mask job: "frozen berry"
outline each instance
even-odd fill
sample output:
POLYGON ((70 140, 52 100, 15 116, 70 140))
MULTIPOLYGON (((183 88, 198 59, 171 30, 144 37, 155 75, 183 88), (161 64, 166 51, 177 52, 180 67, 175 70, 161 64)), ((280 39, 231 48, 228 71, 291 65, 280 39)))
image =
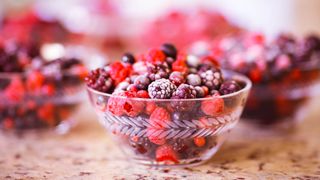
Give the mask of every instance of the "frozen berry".
POLYGON ((195 74, 189 74, 187 77, 187 82, 189 85, 196 86, 200 86, 201 84, 201 77, 199 75, 195 74))
POLYGON ((179 162, 178 159, 177 155, 176 155, 174 150, 173 150, 172 146, 168 145, 163 145, 159 147, 158 147, 156 151, 156 160, 159 162, 170 162, 177 163, 179 162))
POLYGON ((206 96, 205 91, 201 86, 196 86, 195 89, 197 93, 197 98, 202 98, 206 96))
MULTIPOLYGON (((181 84, 173 94, 171 99, 191 99, 196 98, 196 93, 197 93, 194 87, 190 85, 186 84, 181 84)), ((195 103, 195 102, 180 101, 178 100, 176 101, 172 101, 171 104, 172 108, 173 108, 179 111, 187 111, 192 109, 195 103)))
POLYGON ((157 49, 150 49, 146 55, 146 61, 152 64, 157 64, 161 63, 160 64, 164 62, 166 58, 166 56, 161 50, 157 49))
POLYGON ((219 70, 215 70, 211 69, 204 72, 200 73, 201 81, 202 79, 202 84, 206 86, 211 90, 214 89, 218 89, 223 81, 223 78, 221 72, 219 70))
POLYGON ((197 68, 200 64, 200 59, 197 57, 192 55, 188 55, 187 58, 187 65, 190 67, 197 68))
POLYGON ((148 92, 150 97, 154 99, 170 99, 173 93, 176 89, 176 87, 170 80, 164 79, 160 79, 151 83, 148 87, 148 92))
POLYGON ((147 65, 148 79, 149 77, 152 81, 157 80, 163 78, 168 78, 170 73, 170 69, 167 63, 163 63, 159 64, 160 63, 154 64, 152 64, 148 63, 147 65))
POLYGON ((232 80, 228 80, 230 81, 225 81, 221 86, 219 92, 223 95, 229 94, 239 91, 241 88, 239 84, 236 81, 232 80))
POLYGON ((115 85, 119 84, 121 82, 127 78, 130 75, 132 66, 126 66, 124 65, 120 62, 114 62, 109 66, 110 70, 109 72, 110 76, 113 80, 115 85))
POLYGON ((171 121, 170 113, 165 109, 161 107, 159 107, 155 108, 155 109, 150 116, 149 120, 151 125, 153 126, 151 127, 162 128, 163 128, 166 123, 170 121, 171 121))
POLYGON ((137 150, 140 154, 144 154, 148 152, 151 147, 151 143, 149 142, 148 138, 146 138, 134 136, 135 137, 130 138, 129 141, 131 146, 137 150))
POLYGON ((143 90, 147 89, 149 84, 151 83, 149 78, 147 76, 143 75, 140 75, 136 77, 134 81, 134 84, 138 89, 143 90))
POLYGON ((85 80, 88 86, 98 91, 107 93, 111 90, 113 85, 113 81, 110 77, 109 73, 102 68, 100 68, 95 70, 94 70, 89 73, 88 77, 85 78, 85 80))
POLYGON ((174 142, 172 146, 173 146, 173 149, 175 152, 182 153, 186 152, 189 148, 189 147, 185 141, 184 139, 179 139, 181 138, 174 140, 174 142))
POLYGON ((186 74, 188 72, 188 68, 186 62, 186 55, 182 54, 179 54, 176 61, 172 64, 172 70, 175 71, 182 72, 180 73, 186 74))
POLYGON ((127 90, 128 86, 130 85, 129 82, 125 81, 124 81, 120 83, 119 83, 115 89, 114 91, 123 91, 127 90))
POLYGON ((153 129, 151 129, 148 131, 149 133, 148 137, 150 141, 151 142, 157 145, 162 145, 166 143, 166 139, 164 138, 159 138, 153 131, 153 129))
POLYGON ((172 57, 170 58, 176 59, 177 55, 177 50, 174 45, 166 43, 167 44, 163 44, 161 47, 161 49, 167 57, 172 57))
POLYGON ((201 104, 201 109, 206 115, 213 116, 217 116, 224 112, 224 101, 223 99, 218 96, 220 95, 216 95, 212 96, 212 99, 208 100, 204 100, 201 104))
POLYGON ((137 93, 137 97, 142 98, 150 98, 148 92, 145 90, 139 90, 137 93))
POLYGON ((133 54, 129 53, 126 53, 122 56, 121 61, 125 63, 134 64, 135 60, 135 56, 134 58, 133 54))
POLYGON ((183 83, 185 82, 185 80, 184 76, 181 72, 175 71, 171 73, 169 77, 169 80, 175 84, 177 86, 178 86, 183 83))
POLYGON ((206 143, 206 141, 205 137, 198 137, 194 138, 194 144, 199 147, 203 147, 206 143))

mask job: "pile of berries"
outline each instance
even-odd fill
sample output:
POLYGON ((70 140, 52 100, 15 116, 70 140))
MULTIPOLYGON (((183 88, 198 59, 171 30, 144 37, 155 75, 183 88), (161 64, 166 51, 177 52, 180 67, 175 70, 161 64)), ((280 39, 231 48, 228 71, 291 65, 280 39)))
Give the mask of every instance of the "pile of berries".
POLYGON ((254 85, 248 101, 248 105, 244 113, 245 119, 253 119, 258 121, 263 124, 273 124, 278 123, 285 118, 294 119, 293 116, 297 110, 308 98, 308 91, 304 92, 306 94, 292 99, 288 92, 296 87, 301 88, 308 87, 318 80, 320 76, 320 37, 313 35, 308 36, 300 40, 292 36, 283 34, 268 42, 264 35, 259 33, 248 33, 238 36, 234 36, 222 38, 215 41, 209 54, 217 59, 223 68, 235 70, 248 76, 253 81, 254 85))
POLYGON ((134 119, 138 121, 147 121, 145 130, 147 131, 148 137, 134 136, 124 136, 125 141, 136 153, 160 162, 167 161, 178 163, 179 159, 187 159, 198 158, 217 144, 216 140, 216 136, 198 137, 194 138, 190 136, 182 138, 172 139, 160 138, 152 134, 155 129, 160 131, 165 130, 167 123, 178 123, 184 121, 190 122, 189 125, 195 120, 200 121, 212 117, 216 118, 222 115, 235 111, 241 105, 239 98, 230 97, 227 103, 221 96, 239 91, 244 88, 244 83, 236 80, 225 78, 218 64, 214 58, 210 57, 199 58, 180 52, 171 44, 164 44, 159 48, 150 49, 147 53, 135 56, 130 53, 125 53, 120 61, 114 62, 107 66, 91 71, 85 79, 92 94, 93 90, 111 95, 111 96, 98 95, 97 100, 94 96, 90 98, 93 102, 96 108, 103 114, 111 115, 117 118, 123 118, 127 121, 134 119), (203 100, 199 99, 192 101, 185 101, 188 99, 195 99, 197 98, 210 98, 203 100), (154 99, 154 101, 147 101, 147 99, 154 99))
POLYGON ((214 38, 223 35, 237 33, 241 30, 229 21, 221 14, 217 12, 209 11, 203 9, 191 12, 175 11, 171 11, 163 15, 148 23, 141 36, 143 44, 149 46, 153 47, 158 46, 165 41, 169 41, 173 43, 180 48, 184 48, 191 43, 201 40, 206 40, 214 38))
POLYGON ((87 74, 87 70, 80 60, 73 58, 61 58, 49 61, 42 57, 40 51, 40 46, 31 44, 27 45, 6 41, 0 44, 0 128, 9 129, 24 129, 44 127, 51 127, 56 125, 67 118, 70 113, 78 104, 78 99, 76 103, 74 100, 66 101, 62 100, 65 96, 74 95, 80 92, 80 87, 84 78, 87 74))

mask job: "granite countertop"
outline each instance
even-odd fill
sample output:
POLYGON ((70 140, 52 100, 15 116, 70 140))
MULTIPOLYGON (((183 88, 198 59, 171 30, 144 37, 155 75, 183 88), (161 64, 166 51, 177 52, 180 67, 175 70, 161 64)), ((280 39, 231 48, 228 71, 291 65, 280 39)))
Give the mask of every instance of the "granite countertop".
MULTIPOLYGON (((263 131, 252 128, 249 131, 247 125, 242 123, 233 131, 228 140, 211 160, 207 163, 198 167, 174 169, 158 169, 132 164, 130 164, 106 134, 105 130, 97 122, 91 108, 84 104, 81 114, 78 114, 79 124, 66 135, 57 135, 48 132, 32 133, 17 135, 6 133, 0 133, 0 179, 214 179, 320 179, 320 132, 319 119, 314 113, 310 113, 307 119, 299 127, 296 131, 289 133, 278 133, 272 136, 269 131, 263 131)), ((317 110, 315 105, 314 112, 317 110)))

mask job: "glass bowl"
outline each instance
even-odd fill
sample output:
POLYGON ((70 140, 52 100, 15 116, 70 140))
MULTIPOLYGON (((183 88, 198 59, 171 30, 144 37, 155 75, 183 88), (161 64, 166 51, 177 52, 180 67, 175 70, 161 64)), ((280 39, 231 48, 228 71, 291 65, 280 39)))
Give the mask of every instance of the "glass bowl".
POLYGON ((62 74, 43 75, 43 76, 36 73, 29 74, 21 73, 0 73, 0 129, 5 130, 15 130, 19 131, 26 130, 30 130, 50 128, 54 128, 59 133, 65 133, 73 123, 71 116, 82 100, 83 94, 83 85, 82 80, 79 76, 69 72, 62 72, 62 74))
POLYGON ((212 157, 223 143, 231 129, 235 127, 239 119, 246 102, 251 86, 251 81, 243 75, 228 71, 224 71, 226 79, 233 79, 242 84, 243 89, 235 93, 223 96, 197 99, 186 99, 182 100, 164 99, 165 100, 155 99, 127 98, 99 92, 88 87, 87 89, 90 100, 99 117, 99 120, 112 136, 114 140, 124 152, 129 159, 141 164, 159 167, 185 166, 196 165, 204 162, 212 157))
POLYGON ((292 71, 281 79, 262 85, 254 84, 250 93, 246 107, 243 114, 244 120, 258 126, 278 128, 283 129, 291 129, 297 125, 297 123, 305 119, 310 104, 310 100, 319 97, 320 93, 320 68, 315 68, 313 69, 307 69, 299 71, 292 71))

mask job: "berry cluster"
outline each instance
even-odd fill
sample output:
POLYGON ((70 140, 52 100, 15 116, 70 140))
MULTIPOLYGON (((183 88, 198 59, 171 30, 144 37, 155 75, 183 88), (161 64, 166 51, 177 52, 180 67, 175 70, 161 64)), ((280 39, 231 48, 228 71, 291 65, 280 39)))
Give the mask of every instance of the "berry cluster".
POLYGON ((72 58, 64 58, 48 61, 40 55, 40 46, 34 45, 27 46, 21 43, 19 44, 7 41, 0 45, 0 128, 7 128, 21 129, 47 127, 51 127, 56 125, 66 118, 78 103, 72 102, 62 101, 63 97, 68 94, 74 94, 78 93, 80 87, 83 79, 87 74, 86 69, 80 60, 72 58))
MULTIPOLYGON (((254 119, 263 124, 276 124, 287 118, 292 120, 295 113, 298 109, 307 99, 308 95, 308 91, 304 91, 305 94, 298 97, 292 98, 289 92, 297 87, 304 88, 312 85, 320 76, 320 38, 314 35, 311 35, 299 40, 292 36, 283 34, 270 41, 266 41, 263 34, 255 33, 250 33, 239 36, 226 37, 215 41, 210 52, 212 56, 216 58, 221 64, 221 66, 227 69, 231 69, 247 75, 253 82, 254 86, 248 101, 248 105, 244 113, 245 119, 254 119)), ((238 89, 237 85, 225 84, 220 87, 223 89, 229 86, 228 90, 221 90, 220 93, 223 94, 235 91, 234 88, 238 89)))
MULTIPOLYGON (((137 154, 146 156, 158 162, 169 162, 177 163, 183 159, 190 159, 197 158, 217 145, 215 136, 194 137, 190 136, 171 139, 158 137, 159 133, 152 133, 164 131, 170 123, 176 124, 187 123, 183 126, 191 125, 191 127, 195 127, 195 121, 205 120, 211 117, 218 117, 222 115, 235 110, 239 105, 239 98, 231 99, 227 102, 219 96, 233 93, 240 90, 244 87, 243 83, 230 79, 224 77, 217 62, 211 57, 205 57, 201 59, 178 51, 172 44, 164 44, 158 49, 151 49, 145 54, 135 56, 129 53, 124 54, 121 62, 117 61, 105 67, 92 71, 85 79, 89 88, 104 93, 111 94, 111 96, 106 96, 90 97, 96 108, 104 114, 103 116, 112 116, 117 120, 124 118, 127 124, 133 119, 142 126, 147 126, 140 132, 136 134, 144 134, 145 131, 147 137, 143 136, 124 136, 125 144, 130 145, 134 149, 137 154), (194 99, 197 98, 209 98, 203 100, 199 99, 191 101, 187 99, 194 99)), ((117 129, 122 129, 119 123, 118 127, 111 132, 116 133, 117 129)), ((123 128, 124 131, 129 129, 123 128)), ((201 124, 206 122, 198 122, 201 124)), ((180 126, 172 126, 177 128, 180 126)))

